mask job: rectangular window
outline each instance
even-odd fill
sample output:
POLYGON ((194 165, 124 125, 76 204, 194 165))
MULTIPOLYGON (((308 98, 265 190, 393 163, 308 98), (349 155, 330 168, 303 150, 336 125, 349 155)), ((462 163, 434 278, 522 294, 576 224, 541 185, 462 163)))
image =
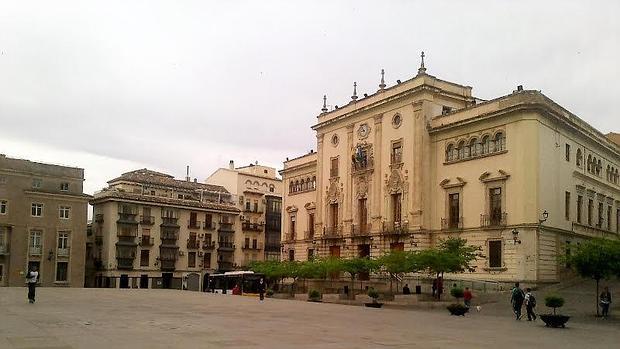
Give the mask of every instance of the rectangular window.
POLYGON ((620 233, 620 209, 617 209, 616 214, 616 232, 619 233, 620 233))
POLYGON ((60 183, 60 190, 63 191, 68 191, 69 189, 69 183, 67 182, 64 182, 60 183))
POLYGON ((314 213, 310 213, 309 215, 308 213, 308 227, 309 235, 311 235, 307 238, 312 238, 314 234, 314 213))
POLYGON ((391 164, 397 164, 402 162, 402 141, 392 142, 391 155, 391 164))
POLYGON ((30 233, 29 246, 29 251, 31 255, 41 255, 42 251, 42 232, 40 231, 31 231, 30 233))
POLYGON ((291 215, 290 218, 290 232, 294 234, 296 231, 296 217, 295 215, 291 215))
POLYGON ((580 195, 578 195, 577 200, 577 222, 580 223, 582 222, 582 211, 583 197, 580 195))
POLYGON ((401 202, 401 195, 400 193, 396 193, 391 195, 392 197, 392 214, 393 222, 396 223, 400 223, 401 219, 401 213, 402 209, 401 202))
POLYGON ((213 219, 211 214, 206 214, 205 217, 205 222, 207 227, 211 227, 212 225, 212 223, 213 219))
POLYGON ((70 240, 69 237, 69 233, 65 232, 60 232, 59 234, 58 232, 57 251, 57 255, 60 256, 69 256, 69 244, 70 240))
POLYGON ((38 189, 41 188, 42 182, 42 180, 40 179, 36 179, 36 178, 32 180, 32 188, 38 189))
POLYGON ((149 266, 150 256, 150 251, 148 250, 141 250, 140 255, 140 266, 143 267, 147 267, 149 266))
POLYGON ((59 209, 59 217, 62 219, 69 219, 70 217, 70 207, 66 206, 60 206, 59 209))
POLYGON ((8 209, 8 201, 4 200, 0 200, 0 214, 4 215, 5 214, 7 213, 8 209))
POLYGON ((39 203, 32 203, 31 208, 31 216, 36 217, 40 217, 42 216, 43 204, 39 203))
POLYGON ((460 202, 459 193, 452 193, 454 194, 449 194, 449 228, 458 228, 460 219, 459 204, 460 202))
POLYGON ((252 242, 252 247, 253 249, 257 249, 258 248, 257 239, 253 239, 252 242))
POLYGON ((570 161, 570 146, 569 144, 565 144, 565 159, 566 161, 570 161))
POLYGON ((569 192, 565 192, 565 218, 566 220, 570 220, 570 199, 571 193, 569 192))
POLYGON ((338 160, 339 160, 336 156, 335 158, 331 158, 330 169, 330 177, 337 177, 339 172, 338 169, 338 164, 339 166, 338 160))
POLYGON ((249 248, 250 246, 250 238, 245 238, 244 245, 245 248, 249 248))
POLYGON ((602 229, 604 224, 604 207, 603 203, 598 203, 598 222, 597 227, 602 229))
POLYGON ((295 259, 295 251, 291 249, 290 251, 289 249, 289 255, 288 253, 289 261, 294 261, 295 259))
POLYGON ((335 228, 337 227, 339 222, 338 211, 338 204, 336 203, 332 203, 334 204, 330 204, 330 207, 331 227, 335 228))
POLYGON ((500 240, 490 240, 492 241, 488 241, 489 251, 489 267, 492 268, 501 268, 502 266, 502 241, 500 240))
POLYGON ((592 225, 593 207, 593 201, 594 200, 590 199, 588 201, 588 206, 587 219, 588 225, 592 225))
POLYGON ((610 231, 611 231, 611 224, 612 220, 611 219, 611 215, 612 207, 608 205, 607 210, 607 221, 606 219, 607 226, 607 230, 610 231))
POLYGON ((250 211, 251 209, 251 204, 250 200, 247 200, 246 203, 245 207, 246 211, 250 211))
POLYGON ((203 258, 203 268, 207 269, 211 267, 211 253, 204 253, 203 258))
POLYGON ((253 204, 254 204, 253 208, 253 212, 257 212, 259 211, 258 206, 259 205, 257 200, 254 200, 253 204))
POLYGON ((192 268, 196 267, 196 252, 189 252, 188 255, 188 268, 192 268))
POLYGON ((502 210, 501 199, 502 197, 501 188, 491 188, 489 192, 489 202, 490 204, 489 209, 490 221, 491 225, 500 225, 502 220, 502 210))
POLYGON ((68 281, 68 262, 57 262, 56 265, 56 281, 59 282, 64 282, 68 281))
POLYGON ((358 220, 359 224, 360 232, 366 232, 367 230, 367 198, 363 198, 358 200, 358 220))

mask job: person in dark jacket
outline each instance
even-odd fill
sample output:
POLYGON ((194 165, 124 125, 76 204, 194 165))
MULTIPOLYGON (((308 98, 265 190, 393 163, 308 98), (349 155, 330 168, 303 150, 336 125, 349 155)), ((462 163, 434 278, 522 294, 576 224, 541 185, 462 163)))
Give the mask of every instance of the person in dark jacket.
POLYGON ((608 287, 605 287, 603 292, 600 295, 600 303, 602 311, 602 315, 603 317, 607 317, 609 312, 609 308, 612 301, 611 293, 609 291, 608 287))
POLYGON ((266 285, 263 278, 260 278, 258 286, 258 288, 260 300, 262 302, 264 301, 264 297, 266 288, 266 285))
POLYGON ((35 299, 36 285, 38 281, 39 275, 38 271, 36 266, 34 266, 27 272, 26 276, 26 280, 28 285, 28 295, 29 303, 35 303, 35 299))
POLYGON ((409 290, 408 284, 405 284, 403 288, 403 295, 410 295, 411 293, 410 288, 409 290))
POLYGON ((523 291, 520 287, 520 286, 519 282, 515 282, 515 286, 512 290, 511 295, 511 302, 513 309, 513 311, 516 317, 516 320, 520 320, 521 316, 522 307, 525 297, 525 295, 523 291))

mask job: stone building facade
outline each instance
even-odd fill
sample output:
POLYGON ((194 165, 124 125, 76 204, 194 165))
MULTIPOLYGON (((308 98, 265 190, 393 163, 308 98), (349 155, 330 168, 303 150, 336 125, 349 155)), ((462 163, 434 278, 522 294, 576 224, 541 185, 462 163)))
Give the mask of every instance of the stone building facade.
POLYGON ((228 168, 220 168, 207 178, 206 183, 220 185, 224 187, 237 198, 236 204, 241 213, 239 217, 239 223, 242 232, 239 236, 238 244, 241 248, 240 266, 245 268, 251 261, 266 260, 279 260, 281 252, 281 223, 282 201, 282 180, 276 176, 276 168, 257 164, 235 168, 234 161, 230 161, 228 168))
POLYGON ((613 141, 613 133, 608 137, 539 92, 519 87, 510 94, 486 101, 473 97, 471 87, 442 80, 427 74, 423 62, 417 76, 388 88, 382 80, 376 93, 359 98, 355 91, 350 102, 342 107, 328 110, 325 103, 314 129, 317 137, 317 152, 284 162, 282 174, 286 191, 284 196, 283 239, 285 258, 303 260, 316 256, 379 256, 390 250, 418 250, 434 246, 440 239, 452 236, 466 238, 468 242, 482 247, 485 258, 478 260, 476 272, 464 274, 463 278, 497 281, 553 282, 559 280, 565 268, 556 257, 570 252, 572 246, 592 237, 620 238, 620 146, 613 141), (313 233, 300 234, 300 228, 313 233))
POLYGON ((195 180, 178 180, 169 175, 145 169, 125 173, 108 182, 109 186, 94 195, 92 232, 95 241, 91 247, 96 269, 95 282, 96 287, 145 288, 171 288, 195 290, 205 289, 209 274, 234 270, 240 263, 238 236, 240 229, 238 222, 239 210, 236 206, 234 196, 222 186, 199 183, 195 180))
POLYGON ((84 287, 84 266, 86 242, 87 204, 90 197, 83 193, 84 170, 80 168, 61 166, 10 158, 0 153, 0 286, 23 286, 25 282, 24 276, 19 273, 27 271, 31 266, 37 266, 40 272, 39 284, 42 286, 84 287))

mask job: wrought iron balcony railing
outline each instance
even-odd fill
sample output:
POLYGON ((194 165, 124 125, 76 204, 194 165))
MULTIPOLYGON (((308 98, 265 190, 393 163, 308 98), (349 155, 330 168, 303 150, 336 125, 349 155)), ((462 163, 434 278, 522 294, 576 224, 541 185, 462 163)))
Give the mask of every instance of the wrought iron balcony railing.
POLYGON ((356 225, 352 225, 351 235, 356 237, 360 236, 368 236, 370 233, 370 228, 371 228, 370 224, 360 224, 356 225))
POLYGON ((450 217, 448 218, 441 218, 441 229, 444 230, 459 229, 463 229, 463 217, 450 217))
POLYGON ((154 218, 154 216, 146 216, 142 215, 141 217, 140 215, 140 224, 143 225, 153 225, 155 221, 154 218))
POLYGON ((507 223, 507 213, 505 212, 495 212, 491 214, 481 214, 480 217, 480 225, 483 227, 494 227, 505 226, 507 223))
POLYGON ((386 234, 395 234, 395 235, 408 233, 408 223, 404 221, 387 221, 389 222, 384 222, 383 227, 383 233, 386 234))
POLYGON ((328 239, 333 239, 342 238, 342 226, 332 226, 328 227, 325 227, 324 230, 323 238, 328 239))

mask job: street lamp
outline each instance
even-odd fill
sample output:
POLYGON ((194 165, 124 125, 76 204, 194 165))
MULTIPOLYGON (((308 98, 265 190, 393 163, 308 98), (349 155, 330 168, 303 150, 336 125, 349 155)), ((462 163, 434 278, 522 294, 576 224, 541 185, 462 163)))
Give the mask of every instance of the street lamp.
POLYGON ((513 241, 515 245, 517 244, 521 244, 521 240, 518 237, 519 231, 518 231, 515 229, 512 230, 513 237, 513 241))
POLYGON ((546 221, 549 215, 550 214, 546 211, 548 210, 544 210, 544 212, 542 214, 542 219, 539 219, 539 224, 541 224, 546 221))

